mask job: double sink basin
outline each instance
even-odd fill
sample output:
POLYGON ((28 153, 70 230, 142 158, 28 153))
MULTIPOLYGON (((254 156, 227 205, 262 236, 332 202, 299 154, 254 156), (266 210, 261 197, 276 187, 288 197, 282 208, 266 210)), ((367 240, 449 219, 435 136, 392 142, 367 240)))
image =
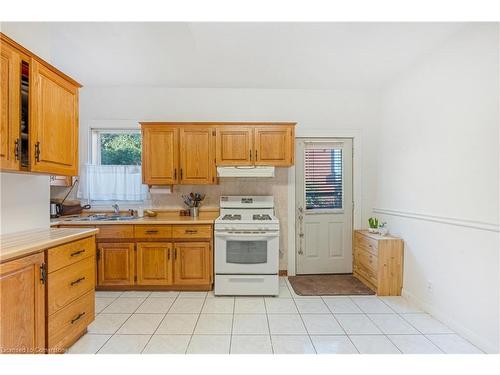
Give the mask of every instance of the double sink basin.
POLYGON ((138 217, 132 216, 115 215, 101 214, 95 214, 83 217, 79 216, 76 217, 66 218, 65 221, 129 221, 138 219, 138 217))

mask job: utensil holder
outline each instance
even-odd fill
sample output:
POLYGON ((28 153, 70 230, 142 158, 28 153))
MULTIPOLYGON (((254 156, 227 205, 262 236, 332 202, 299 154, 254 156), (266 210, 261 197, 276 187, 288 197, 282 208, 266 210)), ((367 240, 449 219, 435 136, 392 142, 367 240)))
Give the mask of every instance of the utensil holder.
POLYGON ((198 217, 199 215, 199 207, 192 207, 188 210, 190 210, 190 216, 194 217, 198 217))

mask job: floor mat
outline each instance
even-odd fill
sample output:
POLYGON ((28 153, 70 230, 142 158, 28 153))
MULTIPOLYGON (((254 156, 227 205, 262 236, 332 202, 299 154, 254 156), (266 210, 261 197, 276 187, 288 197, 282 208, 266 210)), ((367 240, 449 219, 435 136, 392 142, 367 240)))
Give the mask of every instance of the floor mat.
POLYGON ((374 295, 374 292, 351 274, 332 274, 330 275, 315 275, 293 276, 288 277, 291 285, 297 295, 305 296, 352 295, 374 295))

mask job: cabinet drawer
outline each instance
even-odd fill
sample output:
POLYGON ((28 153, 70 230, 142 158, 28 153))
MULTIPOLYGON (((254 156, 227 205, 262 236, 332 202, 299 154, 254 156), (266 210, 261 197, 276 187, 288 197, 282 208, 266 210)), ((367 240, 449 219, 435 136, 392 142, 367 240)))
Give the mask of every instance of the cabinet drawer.
POLYGON ((100 225, 95 227, 99 229, 99 231, 96 236, 97 239, 113 239, 134 238, 134 225, 125 225, 117 224, 115 225, 100 225))
POLYGON ((95 257, 92 256, 49 274, 48 277, 48 295, 47 304, 48 314, 51 315, 72 301, 89 291, 94 289, 95 285, 95 257))
POLYGON ((180 238, 184 239, 189 238, 197 239, 202 238, 212 238, 212 229, 211 225, 179 225, 177 226, 173 226, 173 238, 180 238))
POLYGON ((50 351, 62 351, 75 340, 77 336, 83 332, 90 323, 94 320, 95 308, 95 298, 93 290, 79 298, 67 306, 48 318, 48 340, 47 344, 50 351))
POLYGON ((135 238, 142 238, 146 239, 151 238, 151 239, 158 238, 172 238, 172 227, 169 225, 135 225, 135 238))
POLYGON ((49 273, 77 262, 81 260, 95 255, 95 239, 93 236, 52 248, 48 249, 48 271, 49 273))
POLYGON ((372 272, 375 276, 377 275, 378 263, 378 257, 377 257, 363 249, 358 248, 357 250, 356 248, 355 258, 356 256, 357 263, 363 266, 372 272))
POLYGON ((354 246, 365 250, 376 256, 378 255, 378 242, 375 240, 363 235, 359 233, 356 233, 354 241, 354 246))
POLYGON ((377 280, 377 276, 368 268, 363 265, 363 264, 358 263, 354 265, 354 271, 356 272, 362 276, 376 287, 378 284, 377 280))

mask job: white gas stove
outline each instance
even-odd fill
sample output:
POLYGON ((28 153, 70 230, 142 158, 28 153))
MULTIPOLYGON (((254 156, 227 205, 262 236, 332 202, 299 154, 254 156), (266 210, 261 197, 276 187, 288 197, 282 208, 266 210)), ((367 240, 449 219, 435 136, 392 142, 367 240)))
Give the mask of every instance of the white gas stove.
POLYGON ((272 196, 221 196, 220 201, 220 215, 215 221, 215 295, 279 295, 279 280, 278 276, 279 262, 279 221, 274 215, 274 200, 272 196))

